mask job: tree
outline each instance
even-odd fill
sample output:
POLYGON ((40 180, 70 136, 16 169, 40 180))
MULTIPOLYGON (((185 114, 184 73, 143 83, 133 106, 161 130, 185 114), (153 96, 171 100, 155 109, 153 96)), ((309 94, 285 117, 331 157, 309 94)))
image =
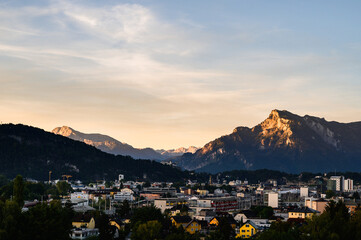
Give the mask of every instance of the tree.
POLYGON ((0 203, 0 239, 9 240, 25 239, 27 238, 23 238, 23 231, 19 230, 19 226, 23 226, 24 224, 23 222, 24 220, 21 215, 21 210, 18 204, 14 201, 7 200, 5 203, 1 202, 0 203))
POLYGON ((21 207, 24 205, 24 184, 23 177, 21 175, 17 175, 14 181, 13 192, 13 198, 16 203, 21 207))
POLYGON ((114 230, 109 223, 109 217, 105 214, 97 212, 96 223, 96 224, 99 229, 99 240, 109 240, 113 239, 114 233, 115 233, 114 230))
POLYGON ((274 212, 272 207, 264 207, 259 213, 260 217, 266 219, 268 219, 273 216, 274 212))
POLYGON ((300 239, 299 237, 299 233, 298 228, 296 228, 293 224, 286 222, 277 221, 277 222, 272 223, 270 228, 267 230, 261 233, 257 238, 259 240, 275 240, 273 239, 282 240, 296 240, 300 239))
POLYGON ((72 189, 70 184, 65 181, 59 181, 56 185, 58 191, 60 195, 67 195, 72 189))
POLYGON ((165 219, 160 210, 160 209, 157 208, 153 206, 149 206, 151 207, 144 207, 136 209, 135 210, 131 220, 132 227, 133 227, 137 224, 141 223, 145 223, 149 221, 156 220, 161 223, 165 223, 165 219))
POLYGON ((354 192, 352 198, 355 199, 360 199, 360 196, 358 192, 356 192, 358 191, 354 192))
POLYGON ((22 214, 26 222, 23 227, 23 231, 26 235, 23 239, 29 239, 44 240, 48 239, 57 240, 70 239, 70 233, 72 226, 72 220, 74 213, 70 206, 62 207, 61 202, 59 201, 52 201, 49 205, 46 203, 38 205, 29 209, 29 211, 22 214))
POLYGON ((335 192, 331 190, 327 190, 326 193, 326 198, 330 199, 331 198, 335 196, 335 192))
POLYGON ((349 227, 350 215, 344 203, 340 201, 336 203, 332 200, 325 209, 325 212, 319 216, 315 216, 304 225, 300 230, 304 233, 303 235, 308 237, 305 239, 317 240, 340 239, 354 239, 350 235, 349 227))
POLYGON ((118 214, 122 217, 128 217, 131 209, 130 208, 129 202, 126 200, 124 200, 121 205, 117 212, 118 212, 118 214))
POLYGON ((131 236, 132 240, 147 240, 160 239, 161 237, 162 224, 159 222, 155 220, 154 220, 144 223, 140 223, 136 225, 135 230, 131 236))
POLYGON ((228 217, 223 217, 219 219, 219 223, 216 232, 217 232, 214 237, 216 237, 221 240, 226 240, 231 239, 234 235, 235 234, 233 229, 227 218, 228 217))

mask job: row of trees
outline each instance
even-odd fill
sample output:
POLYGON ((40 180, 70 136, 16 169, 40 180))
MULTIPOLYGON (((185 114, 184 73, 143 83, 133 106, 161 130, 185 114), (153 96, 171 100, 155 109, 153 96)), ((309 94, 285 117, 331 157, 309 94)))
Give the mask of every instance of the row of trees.
POLYGON ((49 184, 28 182, 24 181, 21 175, 18 175, 13 181, 9 181, 4 175, 0 175, 0 199, 4 201, 8 199, 15 198, 17 194, 21 193, 23 200, 32 200, 36 199, 40 201, 41 200, 47 200, 50 195, 52 199, 59 199, 60 196, 68 194, 72 189, 70 185, 65 181, 59 181, 55 186, 49 184), (20 190, 13 191, 13 189, 18 189, 20 190))
POLYGON ((0 191, 1 195, 0 204, 0 240, 35 239, 43 240, 48 239, 70 239, 69 235, 72 227, 72 218, 74 213, 70 206, 62 207, 60 201, 53 201, 48 204, 40 204, 27 210, 22 209, 24 204, 24 193, 26 189, 30 193, 34 193, 27 183, 24 182, 23 177, 19 175, 11 182, 4 181, 4 177, 0 177, 0 182, 2 185, 0 191))
POLYGON ((261 240, 271 240, 275 239, 284 240, 340 240, 344 239, 351 240, 361 240, 361 209, 357 208, 355 213, 351 214, 349 213, 348 209, 342 201, 336 203, 331 201, 324 212, 320 216, 315 216, 308 220, 302 225, 297 225, 285 222, 277 222, 272 224, 270 229, 260 234, 256 239, 261 240))

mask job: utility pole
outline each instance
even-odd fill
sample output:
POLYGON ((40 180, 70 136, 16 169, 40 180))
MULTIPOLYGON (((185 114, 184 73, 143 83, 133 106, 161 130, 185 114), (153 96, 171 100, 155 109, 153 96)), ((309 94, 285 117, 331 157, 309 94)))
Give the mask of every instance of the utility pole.
POLYGON ((52 171, 49 171, 49 184, 51 184, 51 177, 52 171))

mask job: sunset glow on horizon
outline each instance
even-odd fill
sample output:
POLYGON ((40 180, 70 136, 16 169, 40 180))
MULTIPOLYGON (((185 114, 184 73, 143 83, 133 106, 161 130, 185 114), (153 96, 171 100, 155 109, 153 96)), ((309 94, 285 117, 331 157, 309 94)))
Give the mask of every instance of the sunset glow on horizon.
POLYGON ((238 126, 252 127, 267 118, 272 109, 286 110, 302 116, 306 114, 342 122, 361 121, 361 25, 361 2, 317 1, 215 1, 84 1, 59 0, 55 1, 0 1, 0 120, 4 123, 20 123, 42 128, 50 132, 54 127, 68 126, 85 133, 99 133, 108 135, 138 148, 166 149, 193 146, 199 147, 216 138, 229 133, 238 126))

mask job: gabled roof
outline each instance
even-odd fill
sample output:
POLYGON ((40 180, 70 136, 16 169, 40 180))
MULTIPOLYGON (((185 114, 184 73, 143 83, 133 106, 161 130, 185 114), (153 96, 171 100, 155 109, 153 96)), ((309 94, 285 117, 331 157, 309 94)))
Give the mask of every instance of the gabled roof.
POLYGON ((93 217, 93 215, 91 214, 85 213, 87 214, 75 214, 75 215, 72 220, 72 222, 90 222, 93 217))
POLYGON ((248 218, 257 218, 258 216, 254 211, 250 210, 244 210, 242 211, 238 214, 243 214, 248 218))
POLYGON ((188 223, 193 220, 188 216, 173 216, 172 219, 177 223, 188 223))
POLYGON ((302 208, 297 208, 289 211, 289 212, 304 213, 318 213, 320 212, 313 209, 311 209, 307 207, 300 207, 302 208))
POLYGON ((253 227, 258 230, 263 229, 257 225, 252 221, 251 220, 247 220, 241 227, 242 227, 247 224, 251 225, 253 227))
POLYGON ((202 225, 198 222, 199 221, 194 219, 190 221, 185 227, 186 228, 191 224, 195 222, 199 224, 200 226, 202 225))
POLYGON ((229 224, 237 224, 237 223, 233 217, 231 216, 224 216, 226 217, 220 216, 216 216, 218 217, 213 217, 210 221, 210 222, 214 219, 216 219, 218 222, 222 219, 226 219, 227 220, 229 224))

